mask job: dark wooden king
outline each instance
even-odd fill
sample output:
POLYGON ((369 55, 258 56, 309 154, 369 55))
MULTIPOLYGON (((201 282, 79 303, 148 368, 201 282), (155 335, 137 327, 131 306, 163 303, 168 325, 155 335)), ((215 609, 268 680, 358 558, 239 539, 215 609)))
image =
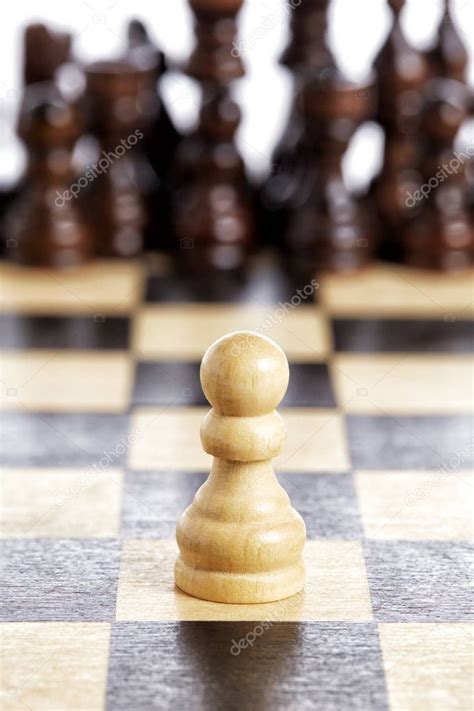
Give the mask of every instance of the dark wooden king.
POLYGON ((176 241, 180 262, 195 271, 236 270, 243 266, 253 235, 253 221, 251 200, 242 160, 235 145, 235 134, 240 121, 240 111, 230 97, 230 84, 245 73, 236 41, 237 35, 236 19, 244 0, 190 0, 190 5, 195 17, 196 45, 186 68, 187 74, 198 81, 202 89, 202 102, 198 125, 195 131, 182 142, 177 158, 177 190, 175 202, 175 223, 176 241))

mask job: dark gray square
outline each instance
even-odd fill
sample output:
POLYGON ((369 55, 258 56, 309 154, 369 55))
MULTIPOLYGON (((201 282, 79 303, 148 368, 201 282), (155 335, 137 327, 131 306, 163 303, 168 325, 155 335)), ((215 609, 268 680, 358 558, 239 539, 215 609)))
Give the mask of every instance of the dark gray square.
POLYGON ((351 415, 346 418, 350 452, 353 467, 363 469, 432 469, 448 465, 454 456, 460 458, 463 468, 468 468, 474 463, 472 442, 474 431, 473 419, 467 416, 367 416, 351 415))
POLYGON ((2 542, 1 610, 0 614, 2 621, 109 621, 115 618, 116 592, 119 569, 119 542, 103 539, 19 540, 9 539, 2 542))
POLYGON ((187 506, 191 504, 195 493, 207 478, 208 473, 196 473, 163 471, 158 473, 138 472, 127 472, 123 496, 122 521, 122 535, 131 538, 173 538, 175 534, 176 522, 187 506))
POLYGON ((309 474, 279 473, 277 477, 287 492, 294 507, 302 516, 305 521, 308 539, 321 538, 354 539, 362 538, 362 531, 352 474, 331 474, 327 473, 309 474))
MULTIPOLYGON (((203 406, 208 405, 200 384, 200 362, 184 362, 180 363, 163 361, 164 362, 139 362, 136 366, 133 405, 203 406)), ((335 407, 335 401, 327 365, 310 363, 291 363, 290 368, 290 380, 288 390, 281 406, 294 407, 335 407)))
POLYGON ((323 709, 327 711, 339 711, 346 709, 365 711, 385 711, 387 704, 383 670, 376 626, 370 623, 269 623, 267 629, 257 622, 228 622, 132 623, 113 624, 108 677, 107 708, 111 711, 189 708, 190 703, 195 710, 224 709, 239 711, 243 709, 323 709))
POLYGON ((473 323, 467 320, 456 319, 452 321, 428 319, 392 319, 363 318, 359 319, 334 319, 332 323, 335 348, 336 351, 348 351, 364 353, 389 352, 404 352, 421 353, 432 352, 453 353, 472 352, 474 344, 473 323))
MULTIPOLYGON (((172 538, 175 533, 176 522, 183 512, 191 503, 197 490, 207 478, 208 473, 166 472, 151 473, 143 472, 129 472, 126 476, 123 499, 122 534, 130 538, 172 538)), ((279 474, 278 479, 289 495, 292 504, 305 520, 308 538, 360 539, 362 534, 353 482, 351 474, 279 474)))
POLYGON ((129 419, 127 415, 47 413, 15 413, 5 412, 0 414, 0 465, 11 467, 38 467, 87 466, 96 464, 105 456, 109 466, 122 466, 126 456, 126 439, 129 419))
POLYGON ((471 589, 472 546, 458 542, 434 541, 376 541, 372 540, 365 543, 367 571, 375 620, 382 622, 466 622, 473 619, 471 589))
POLYGON ((173 362, 139 362, 136 367, 133 400, 134 405, 198 406, 209 405, 202 391, 199 374, 200 364, 196 362, 177 363, 173 362))
POLYGON ((61 349, 98 349, 102 350, 127 349, 129 345, 129 318, 105 316, 98 314, 94 316, 35 316, 6 314, 0 316, 0 347, 4 349, 8 348, 61 349))
POLYGON ((290 378, 288 390, 282 402, 282 406, 291 407, 335 407, 336 403, 332 388, 331 381, 327 365, 322 363, 290 363, 290 378))
POLYGON ((311 303, 316 300, 318 284, 308 291, 308 278, 290 273, 274 262, 259 257, 250 259, 243 270, 238 272, 202 273, 181 275, 176 274, 154 275, 148 278, 146 289, 146 301, 150 303, 163 302, 252 303, 257 304, 280 303, 291 303, 292 297, 300 297, 298 303, 311 303))

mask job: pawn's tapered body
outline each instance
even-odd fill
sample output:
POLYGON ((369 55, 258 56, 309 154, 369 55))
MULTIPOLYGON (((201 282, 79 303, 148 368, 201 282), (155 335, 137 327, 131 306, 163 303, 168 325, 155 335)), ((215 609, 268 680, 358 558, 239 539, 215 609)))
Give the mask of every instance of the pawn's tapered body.
POLYGON ((302 555, 305 538, 305 527, 302 518, 292 507, 287 494, 277 481, 270 460, 280 452, 285 438, 283 422, 275 409, 285 393, 288 382, 288 366, 284 352, 270 340, 250 332, 240 332, 221 338, 206 352, 201 369, 201 380, 204 391, 213 408, 206 417, 201 428, 201 438, 204 449, 215 457, 209 478, 197 493, 192 505, 185 511, 177 525, 177 538, 180 554, 174 571, 177 586, 193 596, 218 602, 235 603, 267 602, 290 597, 304 587, 304 566, 302 555))

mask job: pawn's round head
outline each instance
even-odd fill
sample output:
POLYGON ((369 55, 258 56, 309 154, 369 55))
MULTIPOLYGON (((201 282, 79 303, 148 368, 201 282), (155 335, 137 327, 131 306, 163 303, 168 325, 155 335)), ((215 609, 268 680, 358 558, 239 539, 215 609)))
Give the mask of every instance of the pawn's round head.
POLYGON ((281 348, 269 338, 250 331, 241 331, 229 334, 216 341, 206 352, 202 360, 200 376, 204 394, 215 410, 221 415, 234 416, 256 416, 271 412, 278 406, 286 391, 289 379, 289 369, 287 359, 281 348))

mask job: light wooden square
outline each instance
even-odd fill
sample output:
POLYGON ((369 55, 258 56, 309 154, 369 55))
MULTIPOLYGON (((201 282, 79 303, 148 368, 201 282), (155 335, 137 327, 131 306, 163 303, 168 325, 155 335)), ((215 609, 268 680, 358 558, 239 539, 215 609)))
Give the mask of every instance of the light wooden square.
POLYGON ((123 472, 113 469, 103 471, 91 469, 5 469, 0 472, 1 527, 0 536, 11 538, 86 538, 115 537, 119 534, 123 476, 123 472))
MULTIPOLYGON (((130 451, 129 465, 134 469, 142 470, 175 468, 174 469, 209 471, 213 459, 203 451, 200 443, 199 432, 201 423, 208 409, 204 408, 154 408, 137 410, 133 415, 132 428, 136 435, 130 451)), ((288 408, 280 410, 287 429, 287 440, 282 454, 274 460, 275 467, 280 470, 304 472, 328 471, 346 471, 350 466, 342 417, 334 410, 329 410, 288 408)))
POLYGON ((70 709, 76 711, 100 711, 105 708, 105 699, 110 629, 110 625, 105 623, 6 623, 1 625, 2 682, 3 686, 2 711, 32 710, 37 711, 63 711, 70 709))
POLYGON ((232 331, 245 330, 255 330, 274 340, 282 347, 290 361, 318 362, 324 360, 330 350, 330 337, 326 322, 320 310, 315 305, 303 305, 285 311, 280 307, 244 305, 206 304, 152 305, 143 309, 136 316, 134 326, 134 349, 140 360, 200 360, 207 349, 215 340, 232 331))
POLYGON ((177 589, 174 584, 174 565, 177 555, 177 548, 174 541, 128 540, 123 543, 117 602, 117 620, 179 621, 184 620, 236 621, 240 620, 301 621, 335 620, 359 622, 372 620, 372 611, 364 559, 360 542, 334 541, 308 541, 305 548, 307 579, 305 591, 280 602, 251 605, 229 605, 204 601, 190 596, 177 589))
POLYGON ((332 365, 332 376, 338 404, 348 412, 367 414, 428 415, 441 414, 462 414, 471 412, 474 402, 474 390, 473 377, 474 360, 468 355, 411 355, 399 353, 378 355, 356 354, 336 355, 332 365))
POLYGON ((126 352, 96 352, 31 350, 13 352, 5 351, 0 354, 0 410, 40 410, 52 412, 122 412, 128 408, 132 376, 132 363, 126 352))
POLYGON ((472 677, 473 673, 472 650, 472 627, 467 624, 430 624, 426 623, 414 624, 393 624, 379 624, 380 641, 384 662, 385 675, 391 711, 418 711, 423 708, 432 711, 469 711, 472 707, 472 677))
POLYGON ((0 262, 0 311, 32 314, 77 314, 118 315, 130 313, 141 300, 143 289, 143 268, 138 261, 108 260, 91 263, 70 271, 31 268, 0 262))
POLYGON ((437 471, 376 471, 356 472, 355 483, 365 535, 369 538, 393 540, 451 540, 470 541, 473 536, 472 507, 472 492, 474 477, 469 471, 461 471, 451 472, 441 469, 437 471))
POLYGON ((361 316, 434 317, 441 318, 455 316, 468 319, 472 312, 472 292, 474 271, 468 271, 458 274, 440 274, 427 271, 416 270, 396 265, 377 265, 364 270, 356 275, 328 274, 321 277, 319 294, 321 302, 332 314, 339 316, 361 316))

